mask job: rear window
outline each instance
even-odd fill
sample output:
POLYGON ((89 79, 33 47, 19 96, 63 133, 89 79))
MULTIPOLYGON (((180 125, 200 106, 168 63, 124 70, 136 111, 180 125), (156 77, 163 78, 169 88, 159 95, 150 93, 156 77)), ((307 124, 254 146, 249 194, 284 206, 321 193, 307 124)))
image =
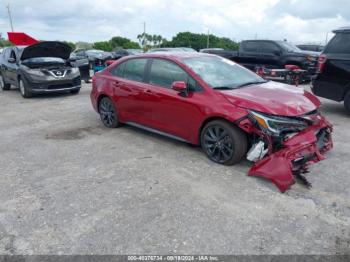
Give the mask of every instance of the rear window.
POLYGON ((145 66, 147 62, 147 60, 145 59, 132 59, 127 61, 124 70, 124 78, 135 81, 142 82, 144 77, 145 66))
POLYGON ((340 54, 338 53, 346 54, 350 54, 350 33, 337 33, 327 46, 325 50, 325 53, 329 53, 340 54))

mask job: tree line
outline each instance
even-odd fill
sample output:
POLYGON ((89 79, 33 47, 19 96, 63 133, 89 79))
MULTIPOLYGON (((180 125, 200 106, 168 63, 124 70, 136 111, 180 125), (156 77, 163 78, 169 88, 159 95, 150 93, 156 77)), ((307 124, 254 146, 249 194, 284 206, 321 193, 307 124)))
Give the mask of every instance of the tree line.
MULTIPOLYGON (((152 35, 145 33, 137 35, 138 42, 136 42, 124 37, 116 36, 107 41, 100 41, 92 43, 62 41, 71 46, 72 49, 81 48, 88 49, 92 48, 107 51, 111 51, 123 48, 124 49, 138 49, 143 48, 145 51, 157 47, 189 47, 198 50, 208 47, 208 35, 189 32, 180 32, 169 40, 168 40, 160 35, 152 35)), ((220 37, 210 34, 209 37, 209 48, 221 48, 231 50, 237 50, 239 47, 239 43, 227 37, 220 37)), ((0 33, 0 48, 11 45, 11 43, 3 38, 0 33)))

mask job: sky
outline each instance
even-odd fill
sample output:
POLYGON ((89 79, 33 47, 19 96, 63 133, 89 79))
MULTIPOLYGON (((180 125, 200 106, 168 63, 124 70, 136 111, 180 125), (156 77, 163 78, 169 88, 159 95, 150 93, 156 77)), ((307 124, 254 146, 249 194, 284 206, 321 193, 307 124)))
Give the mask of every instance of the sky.
POLYGON ((188 31, 199 33, 205 33, 209 32, 218 36, 227 37, 237 41, 256 38, 280 40, 285 39, 296 44, 305 43, 315 43, 324 44, 328 32, 328 40, 332 35, 331 31, 338 27, 350 25, 350 0, 171 0, 52 0, 0 0, 0 32, 6 36, 6 32, 10 31, 10 25, 6 7, 9 2, 15 31, 28 33, 35 38, 43 40, 58 40, 94 42, 108 40, 113 36, 122 36, 137 41, 137 35, 143 32, 143 23, 146 22, 146 33, 161 35, 169 40, 179 32, 188 31))

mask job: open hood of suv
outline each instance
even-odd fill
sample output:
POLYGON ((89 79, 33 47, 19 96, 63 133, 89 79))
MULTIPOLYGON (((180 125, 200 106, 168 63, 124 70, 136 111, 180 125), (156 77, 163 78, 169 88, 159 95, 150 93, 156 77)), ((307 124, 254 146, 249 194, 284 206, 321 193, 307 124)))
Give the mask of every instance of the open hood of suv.
POLYGON ((44 41, 46 42, 42 42, 32 45, 31 45, 25 48, 24 49, 21 56, 21 60, 30 59, 28 58, 45 57, 54 57, 61 58, 65 60, 69 58, 71 51, 71 47, 68 45, 64 43, 56 41, 44 41))
POLYGON ((237 89, 231 90, 220 91, 224 97, 228 99, 232 103, 237 106, 268 114, 283 116, 299 116, 310 112, 316 109, 320 106, 320 101, 315 96, 301 88, 284 84, 269 81, 269 82, 261 84, 253 85, 237 89))

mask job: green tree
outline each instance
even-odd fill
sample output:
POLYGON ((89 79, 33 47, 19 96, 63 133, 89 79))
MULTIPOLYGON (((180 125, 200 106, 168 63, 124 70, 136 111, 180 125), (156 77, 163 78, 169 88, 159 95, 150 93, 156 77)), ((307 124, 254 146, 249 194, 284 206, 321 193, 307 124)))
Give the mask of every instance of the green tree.
POLYGON ((140 48, 140 45, 137 43, 130 40, 130 39, 118 36, 114 36, 116 37, 112 37, 109 41, 113 51, 114 50, 120 48, 129 49, 127 48, 132 48, 136 49, 140 48))
POLYGON ((93 44, 93 48, 96 49, 106 51, 112 51, 113 49, 111 45, 110 41, 99 41, 101 42, 96 42, 93 44))
POLYGON ((3 47, 10 46, 13 44, 7 40, 3 37, 1 33, 0 34, 0 46, 1 48, 3 47))
POLYGON ((77 49, 76 48, 76 44, 72 42, 68 41, 62 41, 62 42, 68 44, 72 49, 73 50, 77 49))

